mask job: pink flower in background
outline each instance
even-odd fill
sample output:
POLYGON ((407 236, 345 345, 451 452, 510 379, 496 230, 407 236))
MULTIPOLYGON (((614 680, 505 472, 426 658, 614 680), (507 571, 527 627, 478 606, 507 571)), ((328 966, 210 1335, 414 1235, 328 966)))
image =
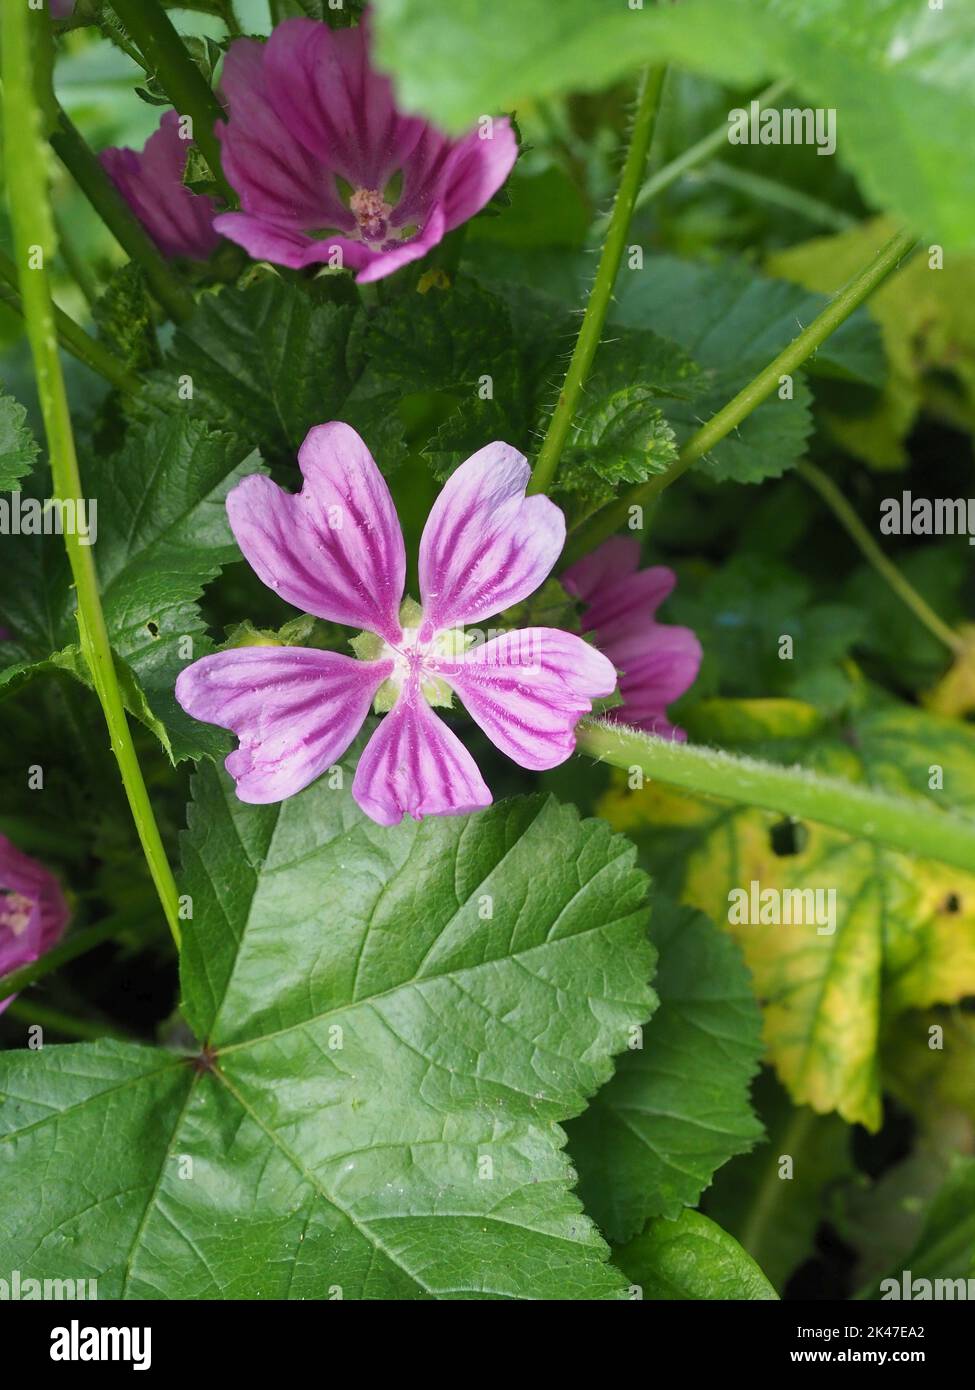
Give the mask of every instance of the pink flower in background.
POLYGON ((332 423, 312 428, 298 454, 304 481, 300 494, 289 494, 263 475, 248 476, 226 499, 230 524, 243 554, 261 579, 288 602, 313 615, 364 630, 353 644, 359 658, 312 648, 251 646, 210 654, 182 671, 175 695, 189 715, 235 731, 241 744, 225 761, 242 801, 277 802, 300 791, 340 758, 361 728, 373 701, 387 713, 359 759, 351 793, 368 816, 384 826, 398 823, 404 815, 458 814, 488 805, 492 798, 470 753, 430 707, 449 704, 453 690, 494 744, 522 767, 541 771, 565 761, 575 748, 574 727, 596 697, 611 694, 617 679, 611 662, 581 638, 552 628, 524 628, 471 647, 461 625, 479 622, 525 599, 546 580, 564 544, 565 524, 561 510, 544 496, 525 497, 530 471, 525 458, 505 443, 491 443, 463 463, 446 483, 428 517, 419 550, 420 607, 403 597, 406 566, 404 542, 391 495, 365 444, 348 424, 332 423))
MULTIPOLYGON (((57 879, 43 864, 20 851, 4 836, 0 834, 0 977, 37 959, 57 943, 66 928, 70 914, 57 879)), ((11 997, 0 1001, 0 1013, 11 1001, 11 997)))
POLYGON ((621 673, 619 688, 624 704, 607 712, 606 717, 681 742, 687 735, 668 720, 665 708, 688 690, 697 677, 703 652, 695 634, 686 627, 658 624, 655 611, 673 589, 677 578, 669 568, 659 566, 639 571, 640 545, 636 538, 614 537, 569 568, 562 577, 564 588, 588 605, 583 624, 621 673))
POLYGON ((100 159, 106 171, 147 232, 166 257, 206 261, 220 243, 220 235, 213 227, 215 204, 211 198, 191 192, 182 181, 191 142, 180 139, 178 114, 171 110, 163 114, 158 130, 149 138, 141 154, 129 148, 109 148, 102 152, 100 159))
POLYGON ((240 38, 230 46, 220 83, 229 107, 229 123, 216 128, 222 142, 224 171, 240 198, 243 211, 222 213, 214 224, 223 235, 243 246, 252 257, 293 268, 334 261, 359 271, 358 282, 374 281, 425 255, 445 234, 477 213, 505 181, 517 157, 517 143, 508 119, 498 118, 454 141, 420 118, 404 115, 395 106, 391 84, 370 65, 368 24, 334 31, 321 22, 296 17, 277 25, 267 43, 240 38))
POLYGON ((49 13, 51 18, 58 20, 70 17, 73 13, 75 5, 75 0, 49 0, 49 13))

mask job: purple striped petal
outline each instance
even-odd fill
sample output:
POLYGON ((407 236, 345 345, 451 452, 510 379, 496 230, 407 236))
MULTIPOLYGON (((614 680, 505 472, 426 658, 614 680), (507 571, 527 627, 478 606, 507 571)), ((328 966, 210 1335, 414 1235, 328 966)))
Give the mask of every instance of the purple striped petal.
POLYGON ((524 456, 507 444, 495 442, 478 451, 458 468, 448 480, 432 508, 421 538, 419 557, 419 578, 425 631, 430 632, 482 620, 516 604, 534 592, 550 574, 565 541, 565 521, 561 510, 544 496, 524 496, 531 470, 524 456))
POLYGON ((369 630, 394 643, 400 639, 399 610, 405 579, 405 549, 397 515, 388 487, 364 442, 349 425, 333 422, 312 428, 299 450, 298 459, 305 482, 298 495, 289 494, 263 475, 249 475, 228 494, 227 505, 230 526, 246 558, 263 582, 300 610, 344 625, 369 630))
POLYGON ((108 148, 101 153, 100 161, 114 184, 153 240, 167 258, 181 257, 206 261, 220 243, 220 236, 214 225, 215 204, 209 197, 195 194, 181 183, 192 141, 181 140, 179 132, 179 117, 176 111, 168 111, 162 116, 159 127, 146 143, 141 153, 127 148, 108 148))
POLYGON ((436 662, 436 672, 456 690, 469 713, 497 747, 519 765, 536 771, 551 768, 565 761, 575 750, 574 728, 580 718, 591 711, 592 699, 609 695, 616 687, 616 672, 611 662, 598 650, 575 635, 551 628, 535 628, 512 631, 470 650, 460 662, 436 662))
POLYGON ((607 646, 607 652, 621 671, 620 690, 624 705, 607 713, 611 719, 682 741, 687 736, 666 718, 666 707, 686 692, 697 678, 702 658, 701 644, 693 631, 685 627, 646 622, 641 630, 632 632, 607 646))
POLYGON ((302 790, 340 758, 361 728, 379 685, 393 672, 393 662, 362 662, 338 653, 308 648, 251 646, 206 655, 179 675, 175 691, 177 700, 190 716, 234 731, 241 744, 226 760, 226 769, 235 780, 238 799, 260 805, 280 801, 302 790))
POLYGON ((435 715, 414 686, 406 689, 391 712, 383 719, 360 758, 351 793, 366 815, 383 826, 397 825, 406 814, 419 821, 426 815, 464 814, 490 805, 492 797, 473 759, 454 733, 435 715))
MULTIPOLYGON (((271 227, 294 232, 322 227, 353 231, 356 220, 339 197, 334 181, 276 114, 269 98, 264 60, 265 44, 244 38, 233 41, 225 58, 220 87, 230 109, 229 123, 218 123, 215 130, 222 144, 222 162, 225 174, 240 197, 245 212, 270 223, 271 227)), ((229 227, 219 230, 237 240, 229 227)))
POLYGON ((589 605, 584 619, 586 630, 595 632, 603 649, 608 651, 610 643, 635 625, 644 627, 676 585, 676 576, 672 570, 662 565, 639 571, 640 545, 634 537, 613 537, 564 572, 560 580, 568 592, 589 605))

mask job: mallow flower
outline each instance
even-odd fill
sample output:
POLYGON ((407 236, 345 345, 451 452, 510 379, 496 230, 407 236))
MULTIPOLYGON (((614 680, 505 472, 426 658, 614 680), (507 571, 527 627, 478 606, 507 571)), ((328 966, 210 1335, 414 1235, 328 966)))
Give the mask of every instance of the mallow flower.
POLYGON ((639 571, 640 545, 635 537, 613 537, 569 568, 560 580, 568 591, 587 605, 582 624, 621 673, 618 685, 623 704, 608 711, 605 717, 677 741, 685 741, 686 733, 668 720, 665 708, 688 690, 697 677, 703 655, 700 643, 691 629, 656 622, 656 610, 672 591, 677 581, 673 571, 661 565, 639 571))
POLYGON ((146 143, 141 153, 129 148, 110 147, 101 153, 100 160, 107 173, 149 235, 166 257, 206 261, 222 240, 213 225, 216 205, 210 197, 192 192, 182 181, 191 142, 180 137, 180 116, 171 109, 162 116, 159 127, 146 143))
MULTIPOLYGON (((0 834, 0 977, 37 959, 57 943, 67 926, 70 914, 58 880, 43 864, 19 850, 9 839, 0 834)), ((11 1003, 12 997, 0 1000, 0 1013, 11 1003)))
POLYGON ((233 42, 225 59, 220 88, 229 107, 229 122, 218 124, 224 172, 240 198, 242 210, 222 213, 214 223, 220 233, 243 246, 252 257, 296 269, 324 261, 358 270, 358 282, 374 281, 423 256, 451 230, 481 210, 508 177, 517 155, 516 137, 507 118, 484 118, 477 129, 452 140, 421 119, 401 113, 395 104, 390 80, 372 68, 368 21, 338 31, 311 19, 293 18, 278 24, 265 44, 244 37, 233 42))
POLYGON ((298 453, 303 489, 294 496, 261 474, 245 477, 226 498, 230 524, 241 551, 263 582, 302 611, 361 631, 351 644, 357 656, 298 646, 244 646, 207 655, 181 672, 175 696, 190 716, 231 729, 240 743, 225 761, 240 800, 255 803, 277 802, 303 789, 338 760, 358 733, 372 705, 385 714, 359 758, 351 793, 368 816, 384 826, 433 814, 459 814, 487 806, 492 798, 475 761, 454 732, 432 711, 458 695, 469 713, 497 747, 525 769, 546 770, 568 759, 575 747, 574 727, 596 698, 613 692, 617 673, 608 659, 578 635, 543 627, 509 631, 475 645, 463 625, 478 624, 523 600, 545 582, 563 546, 566 528, 562 511, 544 496, 525 497, 530 470, 524 457, 506 443, 491 443, 455 470, 434 503, 421 537, 418 568, 420 603, 403 598, 406 568, 404 541, 389 488, 362 439, 348 424, 336 422, 313 427, 298 453))

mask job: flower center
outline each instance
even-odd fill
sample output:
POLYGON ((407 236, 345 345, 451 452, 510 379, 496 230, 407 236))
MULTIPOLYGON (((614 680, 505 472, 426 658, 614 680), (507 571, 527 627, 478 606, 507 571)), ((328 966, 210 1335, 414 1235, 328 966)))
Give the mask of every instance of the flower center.
POLYGON ((374 701, 375 713, 385 713, 392 709, 404 688, 416 687, 430 706, 448 707, 452 706, 452 692, 448 684, 436 674, 439 659, 458 660, 470 643, 462 629, 444 629, 421 641, 422 609, 413 599, 404 599, 399 615, 402 632, 400 641, 392 645, 374 633, 362 633, 352 640, 353 650, 360 659, 392 661, 394 668, 392 673, 380 686, 374 701))
POLYGON ((376 190, 358 188, 349 197, 349 207, 356 219, 360 237, 367 242, 382 242, 388 238, 388 219, 393 209, 392 205, 384 200, 383 194, 376 190))
POLYGON ((15 938, 21 936, 27 928, 34 908, 33 902, 24 895, 11 891, 0 889, 0 930, 5 929, 10 931, 15 938))

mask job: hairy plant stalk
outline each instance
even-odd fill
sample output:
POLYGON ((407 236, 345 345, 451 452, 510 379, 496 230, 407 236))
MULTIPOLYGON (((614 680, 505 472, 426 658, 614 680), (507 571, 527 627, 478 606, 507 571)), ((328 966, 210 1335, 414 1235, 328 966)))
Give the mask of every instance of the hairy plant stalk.
MULTIPOLYGON (((33 48, 52 42, 46 11, 34 11, 21 4, 7 4, 2 9, 2 66, 4 129, 18 132, 18 139, 6 141, 6 177, 22 299, 49 451, 54 495, 61 500, 84 497, 59 354, 54 311, 47 269, 53 250, 54 238, 34 82, 33 48)), ((76 591, 81 646, 108 726, 112 745, 145 856, 175 942, 179 945, 178 892, 156 823, 126 717, 101 602, 92 550, 66 528, 64 538, 76 591)))
POLYGON ((225 117, 216 97, 191 57, 168 15, 157 0, 112 0, 114 9, 139 48, 148 65, 180 115, 191 117, 194 140, 207 163, 217 185, 228 204, 236 203, 236 195, 223 174, 220 144, 215 132, 215 123, 225 117))
POLYGON ((975 821, 937 810, 921 800, 908 800, 794 767, 784 767, 707 748, 672 742, 609 721, 585 720, 577 728, 577 748, 593 757, 622 769, 638 768, 647 777, 685 790, 824 824, 895 850, 969 870, 975 865, 975 821))
POLYGON ((535 464, 528 492, 545 493, 554 479, 577 405, 601 338, 616 278, 620 267, 632 216, 656 122, 665 73, 663 66, 647 69, 643 76, 630 141, 596 275, 562 389, 535 464))

